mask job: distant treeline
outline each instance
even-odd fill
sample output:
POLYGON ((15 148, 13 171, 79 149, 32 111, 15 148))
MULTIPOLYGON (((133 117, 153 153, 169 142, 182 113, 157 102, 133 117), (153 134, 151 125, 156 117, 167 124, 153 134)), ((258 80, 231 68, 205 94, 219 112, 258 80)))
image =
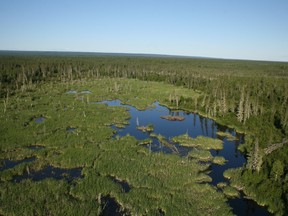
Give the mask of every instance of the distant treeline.
POLYGON ((274 62, 241 61, 206 59, 137 57, 121 56, 53 56, 49 55, 33 56, 0 56, 0 76, 1 82, 0 95, 6 108, 9 96, 21 91, 26 92, 32 91, 39 83, 48 82, 61 82, 65 83, 82 82, 103 77, 120 78, 131 78, 149 81, 163 82, 192 89, 202 94, 196 99, 188 96, 184 97, 180 94, 172 91, 166 102, 172 107, 183 108, 199 112, 204 115, 217 119, 220 123, 231 126, 249 133, 245 138, 245 145, 240 145, 249 157, 245 168, 231 172, 232 177, 232 183, 244 189, 245 193, 262 204, 269 206, 269 210, 279 215, 287 215, 288 193, 288 146, 287 138, 288 132, 288 63, 274 62))
POLYGON ((31 89, 37 84, 45 81, 62 82, 71 82, 104 77, 111 77, 133 78, 143 80, 164 82, 204 92, 201 97, 196 100, 189 98, 185 98, 180 95, 172 95, 169 99, 171 103, 175 102, 180 106, 201 112, 211 117, 220 117, 225 123, 245 129, 253 128, 256 134, 261 134, 260 146, 264 147, 272 143, 276 140, 279 141, 288 134, 288 63, 252 61, 206 59, 140 57, 114 56, 33 56, 0 56, 1 98, 6 97, 16 91, 25 91, 31 89))

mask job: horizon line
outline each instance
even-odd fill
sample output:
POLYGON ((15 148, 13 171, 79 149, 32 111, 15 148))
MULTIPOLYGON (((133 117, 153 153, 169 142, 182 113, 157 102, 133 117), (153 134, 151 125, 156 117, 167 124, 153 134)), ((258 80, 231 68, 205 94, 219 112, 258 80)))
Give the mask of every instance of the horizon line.
POLYGON ((0 56, 3 56, 4 51, 5 52, 10 52, 15 53, 19 52, 32 53, 40 53, 44 54, 45 57, 45 53, 59 53, 66 54, 64 53, 79 54, 83 54, 84 57, 85 55, 90 56, 88 55, 93 56, 94 53, 96 57, 97 53, 100 56, 109 56, 119 56, 142 57, 170 58, 177 58, 182 59, 180 58, 193 59, 197 59, 218 60, 244 61, 265 62, 273 62, 284 63, 288 63, 288 61, 272 60, 266 60, 260 59, 262 60, 250 59, 244 59, 215 57, 197 56, 188 55, 174 54, 167 54, 151 53, 147 53, 119 52, 109 52, 89 51, 75 51, 55 50, 1 50, 0 48, 0 56))

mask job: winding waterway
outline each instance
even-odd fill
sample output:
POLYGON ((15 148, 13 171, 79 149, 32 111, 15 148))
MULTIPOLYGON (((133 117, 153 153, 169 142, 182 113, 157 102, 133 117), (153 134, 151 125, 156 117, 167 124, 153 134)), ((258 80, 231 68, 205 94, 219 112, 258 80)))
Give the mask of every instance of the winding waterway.
MULTIPOLYGON (((214 121, 194 113, 189 113, 182 111, 172 111, 156 102, 151 105, 147 110, 139 110, 132 106, 121 104, 121 100, 114 100, 112 101, 106 101, 100 102, 112 106, 123 106, 128 108, 131 117, 129 120, 129 124, 123 128, 118 128, 115 126, 111 126, 117 131, 115 136, 124 136, 129 134, 139 140, 150 138, 149 133, 145 133, 137 129, 137 126, 145 126, 151 124, 154 126, 154 133, 163 135, 168 140, 173 137, 187 133, 190 137, 195 138, 198 136, 204 136, 223 140, 224 145, 222 150, 212 150, 210 151, 213 156, 223 156, 228 161, 223 165, 219 165, 211 164, 209 176, 212 178, 211 184, 215 186, 220 182, 228 182, 223 176, 224 171, 230 168, 235 168, 243 166, 247 159, 236 148, 244 142, 244 135, 238 133, 234 130, 218 124, 214 121), (159 118, 165 115, 180 116, 186 118, 182 121, 170 121, 159 118), (238 139, 234 141, 230 141, 226 138, 217 135, 217 131, 228 132, 238 139)), ((240 198, 233 199, 229 199, 228 203, 232 208, 235 215, 252 215, 261 216, 270 215, 266 208, 259 206, 254 201, 245 199, 242 194, 240 198)), ((156 152, 161 151, 168 154, 173 153, 173 149, 163 146, 156 138, 152 138, 152 144, 147 146, 151 151, 156 152)), ((185 157, 192 148, 182 147, 177 144, 178 143, 170 143, 177 148, 180 156, 185 157)))

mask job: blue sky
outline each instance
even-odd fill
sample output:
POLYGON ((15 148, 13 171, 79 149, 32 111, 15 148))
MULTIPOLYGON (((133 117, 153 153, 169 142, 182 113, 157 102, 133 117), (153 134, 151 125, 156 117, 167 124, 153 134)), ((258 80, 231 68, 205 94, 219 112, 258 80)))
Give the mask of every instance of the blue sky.
POLYGON ((288 61, 288 0, 183 0, 40 0, 0 0, 0 50, 75 51, 104 52, 166 54, 241 59, 288 61))

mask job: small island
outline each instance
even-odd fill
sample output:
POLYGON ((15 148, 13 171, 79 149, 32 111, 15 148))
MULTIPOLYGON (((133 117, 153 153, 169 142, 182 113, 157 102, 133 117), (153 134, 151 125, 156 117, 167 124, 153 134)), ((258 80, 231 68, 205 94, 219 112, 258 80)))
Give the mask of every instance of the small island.
POLYGON ((152 132, 154 130, 154 126, 151 124, 150 124, 146 126, 138 126, 137 129, 143 132, 152 132))
POLYGON ((164 119, 171 121, 182 121, 186 119, 182 116, 174 116, 168 115, 166 116, 162 116, 159 118, 164 119))

